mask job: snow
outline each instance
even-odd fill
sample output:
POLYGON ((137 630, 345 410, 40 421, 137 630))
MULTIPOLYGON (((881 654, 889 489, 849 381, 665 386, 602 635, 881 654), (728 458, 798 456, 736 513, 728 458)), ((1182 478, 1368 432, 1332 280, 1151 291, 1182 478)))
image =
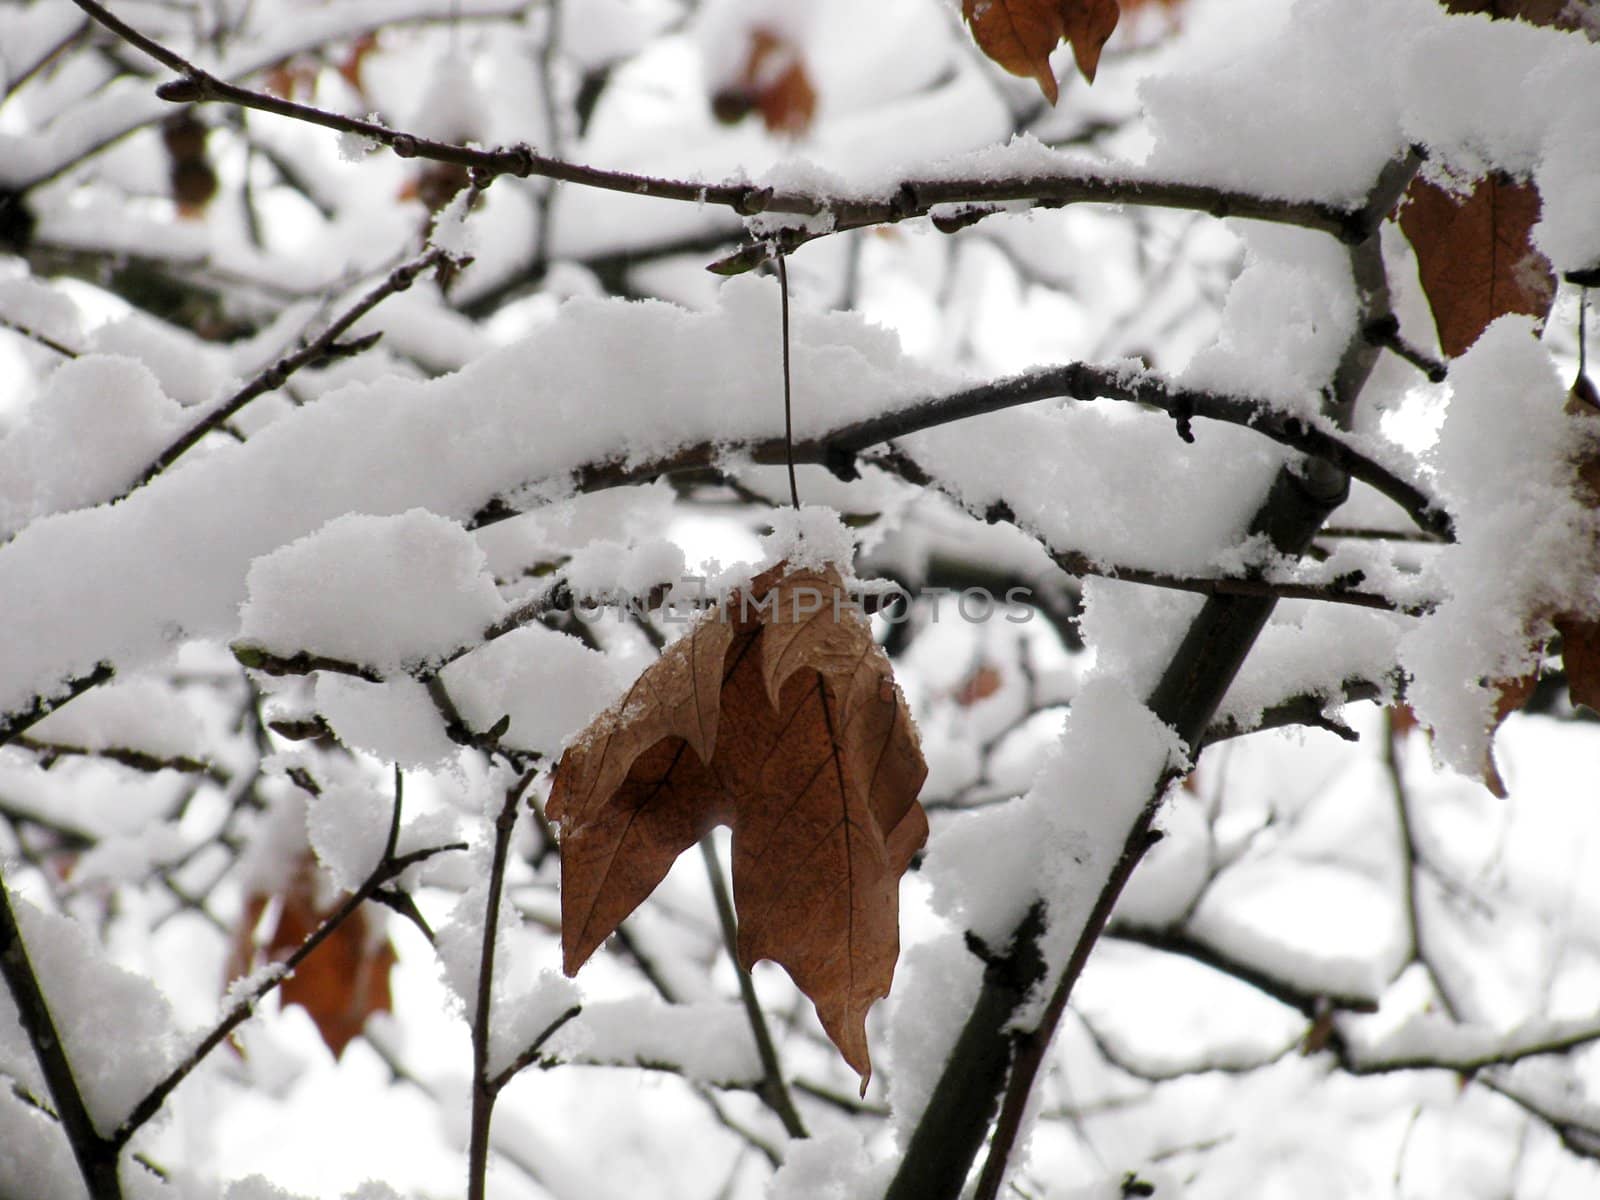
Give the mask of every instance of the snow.
POLYGON ((1024 797, 981 813, 962 815, 934 832, 923 871, 934 885, 934 907, 950 921, 1001 948, 1036 897, 1046 901, 1046 932, 1040 945, 1051 968, 1063 964, 1121 850, 1127 834, 1166 769, 1184 762, 1184 751, 1175 734, 1130 693, 1121 680, 1096 673, 1084 685, 1073 703, 1058 750, 1024 797))
POLYGON ((873 1179, 873 1162, 857 1131, 847 1128, 821 1134, 796 1143, 790 1148, 783 1163, 771 1180, 767 1194, 768 1200, 868 1200, 881 1194, 887 1179, 873 1179))
MULTIPOLYGON (((285 638, 272 649, 370 657, 369 665, 396 669, 475 641, 497 605, 458 525, 482 504, 530 480, 557 481, 575 466, 605 457, 620 438, 629 460, 652 459, 697 438, 731 441, 780 429, 781 405, 750 402, 758 380, 769 399, 777 392, 775 286, 761 280, 734 280, 715 313, 692 314, 658 303, 571 301, 558 319, 523 341, 432 383, 353 384, 283 416, 244 445, 219 444, 115 506, 36 522, 0 551, 0 598, 12 616, 0 636, 0 708, 11 710, 108 657, 125 670, 166 654, 178 629, 195 636, 285 638), (301 538, 307 540, 258 565, 243 626, 235 617, 251 562, 301 538), (404 554, 427 554, 414 565, 452 572, 451 584, 417 578, 404 554), (118 586, 86 592, 79 582, 92 574, 118 586), (382 610, 389 625, 369 620, 382 610)), ((900 359, 892 336, 844 314, 799 318, 795 325, 797 437, 931 391, 937 376, 900 359)))
POLYGON ((761 1067, 743 1008, 735 1002, 714 1002, 668 1005, 652 998, 585 1003, 582 1013, 553 1037, 548 1046, 553 1057, 579 1062, 667 1067, 689 1080, 721 1086, 750 1086, 761 1078, 761 1067))
POLYGON ((310 846, 338 889, 344 892, 353 892, 367 879, 382 860, 393 809, 393 797, 381 795, 373 788, 356 784, 338 784, 326 787, 307 803, 307 833, 310 846))
POLYGON ((251 564, 247 581, 248 597, 239 614, 241 637, 263 647, 308 652, 363 664, 387 674, 417 668, 478 640, 503 607, 481 550, 459 524, 419 508, 390 518, 347 515, 251 564))
POLYGON ((833 509, 815 506, 804 506, 800 509, 780 508, 771 515, 772 533, 763 539, 763 550, 770 563, 787 562, 791 570, 822 569, 831 565, 847 576, 851 573, 857 534, 845 525, 833 509))
MULTIPOLYGON (((502 179, 470 213, 463 195, 434 223, 434 245, 480 256, 445 299, 427 279, 360 322, 385 340, 369 354, 306 372, 238 417, 244 445, 213 436, 150 485, 111 505, 185 425, 418 247, 422 212, 394 196, 423 163, 349 156, 353 140, 255 113, 211 142, 230 201, 247 168, 264 241, 252 246, 238 202, 176 227, 166 220, 158 99, 77 47, 0 102, 0 181, 31 184, 41 260, 112 261, 195 282, 258 332, 216 344, 108 300, 121 278, 38 284, 18 257, 0 283, 0 313, 89 353, 74 361, 7 334, 0 465, 0 712, 15 712, 105 660, 119 675, 31 729, 40 741, 217 760, 239 782, 223 787, 66 757, 47 773, 25 746, 0 755, 5 873, 105 926, 106 945, 35 913, 97 1071, 134 1096, 171 1045, 153 988, 89 977, 89 957, 212 978, 221 939, 143 877, 198 848, 181 886, 202 885, 223 922, 240 889, 269 892, 313 849, 327 889, 360 883, 384 848, 393 762, 410 771, 400 849, 470 839, 404 879, 438 932, 437 956, 397 920, 402 965, 426 984, 395 988, 402 1083, 359 1043, 337 1069, 270 1045, 186 1083, 151 1158, 178 1164, 177 1192, 223 1190, 183 1174, 197 1146, 220 1179, 255 1168, 318 1196, 348 1188, 369 1169, 344 1143, 382 1126, 399 1187, 432 1195, 460 1186, 444 1123, 466 1126, 459 1018, 475 1002, 490 858, 484 835, 510 780, 452 741, 418 673, 461 653, 438 677, 471 730, 511 718, 505 744, 551 758, 634 675, 651 648, 627 623, 539 621, 480 645, 497 620, 560 582, 579 595, 628 594, 743 582, 760 556, 925 581, 933 569, 989 571, 1071 589, 1045 552, 1179 576, 1249 569, 1308 582, 1361 570, 1365 587, 1441 604, 1424 620, 1331 604, 1281 603, 1217 713, 1239 726, 1296 697, 1335 706, 1347 681, 1406 685, 1442 756, 1467 770, 1481 762, 1490 679, 1529 667, 1551 611, 1595 609, 1593 520, 1570 495, 1577 438, 1560 411, 1570 358, 1570 291, 1542 345, 1517 318, 1494 326, 1436 389, 1386 354, 1361 404, 1358 446, 1446 499, 1461 539, 1448 547, 1336 541, 1325 561, 1289 568, 1243 535, 1264 485, 1291 455, 1251 431, 1199 421, 1187 446, 1166 417, 1114 402, 1044 402, 900 439, 895 449, 957 503, 867 466, 859 484, 804 467, 797 513, 781 465, 745 463, 738 444, 782 432, 777 290, 769 277, 711 282, 695 245, 742 222, 713 207, 502 179), (258 756, 228 643, 361 661, 389 678, 253 679, 281 714, 324 717, 348 754, 322 740, 258 756), (647 467, 704 443, 733 488, 709 476, 580 496, 594 472, 647 467), (64 878, 30 864, 49 843, 36 818, 93 841, 64 878), (300 1152, 307 1122, 341 1142, 334 1172, 300 1152), (534 511, 480 530, 473 516, 497 497, 534 511), (237 868, 209 846, 218 816, 245 845, 237 868), (503 286, 526 295, 484 319, 467 314, 503 286), (606 289, 681 297, 686 307, 602 298, 606 289), (322 784, 310 798, 285 777, 296 766, 322 784), (268 152, 301 170, 304 183, 278 180, 268 152)), ((1099 85, 1035 120, 1029 86, 982 62, 952 9, 933 21, 921 0, 821 0, 802 13, 778 0, 606 0, 530 11, 518 0, 225 3, 226 39, 148 4, 132 18, 230 79, 381 27, 360 96, 325 69, 317 102, 457 140, 515 140, 607 167, 884 197, 900 178, 1015 180, 1050 172, 1175 179, 1353 205, 1406 146, 1427 148, 1427 174, 1464 187, 1490 169, 1533 179, 1545 196, 1536 239, 1561 270, 1600 262, 1600 48, 1575 35, 1447 12, 1433 0, 1306 0, 1275 6, 1192 0, 1171 43, 1118 35, 1099 85), (818 123, 799 153, 757 127, 714 128, 706 92, 741 69, 751 26, 766 19, 793 41, 822 97, 818 123), (1140 73, 1147 117, 1106 136, 1092 122, 1123 122, 1140 73), (603 68, 606 86, 581 122, 567 102, 603 68)), ((786 1147, 753 1095, 717 1098, 786 1157, 776 1175, 701 1109, 684 1078, 581 1066, 669 1066, 693 1084, 751 1086, 761 1073, 702 892, 670 884, 629 923, 681 1006, 638 998, 638 972, 614 955, 584 975, 594 998, 549 1048, 573 1067, 528 1074, 498 1114, 493 1195, 604 1196, 641 1171, 664 1200, 705 1193, 709 1169, 736 1195, 866 1197, 881 1189, 956 1040, 983 972, 962 931, 1001 946, 1032 899, 1048 901, 1047 959, 1058 969, 1157 780, 1190 755, 1143 705, 1200 597, 1093 577, 1082 584, 1084 654, 1002 627, 952 629, 952 600, 919 603, 896 664, 931 749, 935 834, 904 906, 907 952, 872 1032, 891 1113, 880 1126, 801 1097, 815 1140, 786 1147), (991 657, 1004 669, 997 693, 970 705, 951 693, 991 657)), ((1383 1024, 1341 1023, 1357 1052, 1490 1051, 1579 1026, 1600 975, 1579 936, 1596 914, 1581 770, 1594 738, 1541 716, 1509 721, 1502 740, 1511 800, 1404 766, 1430 874, 1418 891, 1431 952, 1482 1011, 1462 1026, 1413 1012, 1398 836, 1376 712, 1351 709, 1364 744, 1267 735, 1219 746, 1156 816, 1165 833, 1121 895, 1117 926, 1180 932, 1300 989, 1383 999, 1383 1024)), ((999 218, 951 241, 919 219, 870 237, 823 238, 793 258, 795 433, 804 438, 1042 360, 1149 356, 1179 379, 1310 418, 1355 326, 1346 249, 1324 234, 1185 213, 1123 214, 1099 207, 999 218)), ((1054 1200, 1119 1194, 1124 1164, 1172 1195, 1464 1194, 1499 1189, 1510 1161, 1556 1195, 1593 1190, 1547 1136, 1524 1139, 1504 1100, 1446 1077, 1350 1081, 1319 1054, 1220 1079, 1298 1040, 1298 1015, 1186 961, 1153 967, 1113 937, 1098 949, 1074 1002, 1117 1058, 1157 1074, 1204 1073, 1147 1089, 1109 1065, 1069 1013, 1019 1186, 1054 1200)), ((507 1065, 585 993, 554 973, 555 861, 530 863, 531 821, 516 832, 496 945, 492 1064, 507 1065)), ((0 1194, 80 1196, 65 1143, 3 1084, 43 1085, 0 993, 0 1194)), ((0 14, 0 78, 13 79, 82 17, 43 0, 0 14)), ((1516 1082, 1583 1121, 1591 1052, 1516 1082)), ((828 1081, 837 1064, 802 1031, 777 1028, 791 1076, 828 1081)), ((1393 505, 1359 489, 1339 522, 1401 529, 1393 505)), ((1426 343, 1427 311, 1390 253, 1404 329, 1426 343)), ((228 1186, 230 1200, 293 1200, 260 1177, 228 1186)), ((767 213, 742 228, 829 228, 828 213, 808 221, 767 213)))
POLYGON ((28 734, 38 741, 88 750, 129 749, 162 758, 189 757, 204 761, 207 756, 206 731, 198 714, 179 690, 157 679, 129 677, 101 686, 47 716, 32 727, 28 734))
POLYGON ((888 1096, 897 1146, 904 1150, 917 1121, 935 1090, 949 1047, 954 1046, 982 983, 983 964, 966 946, 962 937, 947 927, 940 936, 906 949, 897 968, 894 988, 886 1002, 887 1055, 882 1070, 888 1082, 888 1096))
MULTIPOLYGON (((327 672, 317 674, 314 696, 315 711, 323 717, 342 744, 406 768, 433 768, 452 761, 460 749, 446 734, 440 712, 423 684, 405 677, 391 679, 380 685, 347 676, 327 672)), ((474 728, 487 728, 492 721, 474 728)))
POLYGON ((138 360, 121 356, 87 355, 63 364, 51 374, 43 391, 17 424, 0 439, 0 537, 16 534, 31 521, 46 514, 102 503, 128 487, 184 426, 178 407, 165 395, 148 367, 138 360))
POLYGON ((74 920, 41 910, 15 894, 10 898, 27 954, 65 1050, 91 1121, 102 1136, 110 1136, 144 1095, 175 1066, 180 1055, 168 1002, 149 981, 110 963, 87 932, 74 920))
POLYGON ((534 623, 506 636, 444 670, 442 678, 468 727, 478 730, 489 729, 505 715, 511 718, 503 742, 521 749, 554 755, 622 690, 631 677, 627 665, 591 649, 578 640, 534 623))
POLYGON ((163 393, 187 408, 207 404, 217 399, 229 382, 228 356, 218 348, 136 311, 96 327, 88 344, 94 352, 137 360, 152 372, 163 393))
POLYGON ((1440 761, 1465 774, 1477 775, 1484 761, 1498 691, 1494 681, 1518 678, 1537 665, 1538 643, 1552 614, 1568 609, 1591 613, 1598 605, 1593 589, 1595 517, 1575 494, 1574 455, 1593 443, 1563 412, 1565 388, 1525 316, 1499 318, 1451 368, 1451 397, 1433 459, 1438 489, 1456 516, 1457 544, 1438 560, 1433 577, 1446 593, 1443 603, 1399 640, 1399 660, 1410 676, 1406 696, 1422 721, 1433 730, 1435 751, 1440 761))

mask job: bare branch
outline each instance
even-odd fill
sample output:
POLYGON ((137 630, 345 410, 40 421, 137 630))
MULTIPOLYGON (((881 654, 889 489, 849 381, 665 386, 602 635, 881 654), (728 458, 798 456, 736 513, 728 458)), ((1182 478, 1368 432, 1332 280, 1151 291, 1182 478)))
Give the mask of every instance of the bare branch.
POLYGON ((86 675, 65 678, 56 692, 50 696, 38 695, 24 708, 8 714, 0 714, 0 747, 5 745, 35 724, 82 693, 110 680, 116 674, 111 663, 102 662, 86 675))
MULTIPOLYGON (((486 902, 477 991, 472 1024, 473 1068, 468 1163, 468 1200, 484 1200, 493 1106, 502 1084, 489 1074, 489 1042, 498 918, 511 837, 522 797, 535 776, 537 768, 529 768, 508 788, 496 822, 486 902)), ((542 1035, 548 1038, 564 1021, 577 1014, 575 1008, 542 1035)))
POLYGON ((118 1163, 122 1140, 102 1137, 91 1120, 51 1014, 49 1005, 32 967, 10 902, 9 889, 0 877, 0 976, 4 976, 50 1093, 91 1200, 119 1200, 121 1193, 118 1163))
MULTIPOLYGON (((628 194, 729 208, 745 217, 766 213, 831 218, 829 233, 932 215, 937 228, 951 233, 1019 202, 1051 208, 1086 202, 1185 209, 1226 217, 1253 218, 1323 231, 1350 242, 1365 237, 1364 212, 1313 200, 1288 200, 1198 184, 1068 171, 996 178, 906 180, 879 196, 832 196, 803 190, 762 187, 746 183, 707 184, 590 167, 540 155, 526 145, 480 149, 434 140, 228 83, 115 17, 96 0, 73 0, 91 17, 181 76, 157 89, 157 96, 175 103, 225 102, 368 138, 404 158, 422 158, 467 167, 486 179, 498 175, 537 176, 628 194)), ((797 227, 763 232, 760 240, 719 262, 714 269, 730 274, 752 269, 778 250, 789 251, 825 233, 797 227)))
POLYGON ((255 398, 282 387, 295 372, 318 361, 359 353, 375 345, 380 335, 372 334, 343 345, 337 340, 355 323, 391 295, 407 290, 418 277, 447 258, 444 251, 431 247, 418 256, 391 271, 385 279, 337 317, 319 336, 274 362, 226 400, 209 411, 172 442, 117 499, 143 486, 162 473, 209 433, 221 427, 255 398))
POLYGON ((392 853, 397 816, 391 826, 390 851, 356 890, 344 899, 275 970, 265 972, 235 1000, 226 1013, 172 1071, 138 1102, 112 1139, 119 1148, 160 1111, 168 1096, 203 1060, 255 1011, 256 1006, 371 896, 409 868, 444 852, 467 850, 467 844, 458 842, 431 846, 397 856, 392 853))
POLYGON ((139 771, 151 773, 168 770, 185 774, 202 775, 216 784, 227 784, 230 774, 218 765, 183 755, 163 756, 129 747, 103 747, 97 748, 42 741, 23 735, 13 739, 15 745, 39 754, 42 766, 47 767, 60 757, 87 757, 104 759, 139 771))
POLYGON ((781 1063, 749 972, 739 959, 737 948, 737 925, 732 901, 712 838, 709 834, 700 840, 699 846, 716 906, 725 948, 738 978, 741 998, 762 1065, 763 1074, 755 1089, 756 1093, 777 1116, 791 1138, 805 1138, 809 1136, 789 1093, 781 1063))

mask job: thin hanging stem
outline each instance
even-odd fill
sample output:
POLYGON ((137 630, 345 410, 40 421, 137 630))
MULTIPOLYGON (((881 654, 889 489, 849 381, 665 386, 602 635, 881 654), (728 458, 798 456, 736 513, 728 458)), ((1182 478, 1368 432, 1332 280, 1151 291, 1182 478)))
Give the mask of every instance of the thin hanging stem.
POLYGON ((785 255, 781 247, 774 244, 774 251, 777 275, 780 287, 783 387, 785 426, 785 452, 792 506, 797 509, 801 506, 797 487, 793 443, 789 291, 785 255))

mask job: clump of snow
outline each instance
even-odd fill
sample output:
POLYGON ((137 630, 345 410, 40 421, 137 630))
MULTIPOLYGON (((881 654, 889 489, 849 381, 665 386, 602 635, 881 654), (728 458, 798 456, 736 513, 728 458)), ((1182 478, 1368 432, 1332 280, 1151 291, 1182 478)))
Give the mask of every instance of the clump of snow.
POLYGON ((1537 665, 1538 643, 1554 613, 1568 609, 1595 610, 1593 578, 1595 519, 1575 493, 1574 453, 1584 449, 1575 421, 1564 416, 1565 389, 1546 350, 1535 338, 1529 318, 1509 315, 1496 321, 1451 368, 1449 405, 1434 455, 1438 490, 1455 514, 1457 541, 1438 556, 1433 574, 1446 599, 1399 641, 1400 663, 1411 677, 1406 696, 1422 722, 1432 729, 1438 760, 1465 774, 1477 774, 1484 760, 1498 692, 1493 681, 1519 677, 1537 665))
POLYGON ((149 878, 155 867, 176 862, 190 847, 190 842, 174 822, 156 822, 134 832, 102 838, 76 862, 72 876, 73 890, 80 890, 103 884, 127 883, 136 884, 149 878))
POLYGON ((1215 721, 1235 723, 1241 730, 1256 727, 1266 709, 1299 697, 1324 697, 1333 708, 1342 703, 1342 687, 1347 681, 1386 682, 1393 671, 1397 640, 1411 622, 1398 615, 1338 604, 1298 605, 1280 605, 1280 614, 1262 632, 1219 706, 1215 721))
POLYGON ((41 910, 14 894, 11 899, 26 951, 45 998, 91 1119, 101 1136, 110 1136, 144 1095, 176 1065, 179 1055, 170 1005, 151 982, 109 962, 92 937, 74 920, 41 910))
POLYGON ((896 1136, 902 1150, 934 1090, 950 1047, 954 1046, 981 986, 983 965, 959 936, 947 931, 944 935, 909 948, 897 966, 895 984, 887 1002, 885 1025, 888 1035, 885 1075, 896 1136))
POLYGON ((626 667, 615 658, 592 649, 576 638, 558 633, 536 623, 500 638, 447 668, 441 676, 468 727, 478 730, 489 729, 505 715, 511 718, 504 740, 512 746, 553 755, 615 697, 626 683, 626 667))
POLYGON ((43 391, 16 426, 0 440, 0 538, 13 534, 35 517, 105 501, 129 486, 183 427, 182 410, 166 396, 149 368, 135 359, 104 355, 87 355, 63 364, 50 375, 43 391))
POLYGON ((497 1012, 491 1023, 488 1068, 491 1075, 498 1074, 511 1066, 519 1055, 532 1048, 535 1042, 544 1037, 552 1025, 578 1003, 580 992, 572 981, 553 971, 546 970, 539 973, 531 986, 524 990, 499 989, 497 1012))
POLYGON ((378 684, 335 673, 318 673, 315 684, 315 705, 342 744, 407 768, 431 768, 454 759, 460 748, 445 734, 443 720, 423 684, 404 676, 378 684))
POLYGON ((308 652, 358 662, 388 674, 416 668, 477 640, 503 607, 481 550, 459 524, 420 508, 392 517, 346 515, 328 523, 322 529, 255 561, 247 577, 248 598, 241 610, 241 635, 247 640, 282 653, 308 652))
POLYGON ((35 333, 49 338, 70 349, 77 349, 81 343, 82 333, 77 306, 70 298, 54 288, 38 280, 26 276, 0 279, 0 316, 35 333))
POLYGON ((855 532, 845 525, 834 509, 807 504, 799 509, 788 507, 774 509, 769 518, 773 532, 762 539, 763 552, 769 562, 786 561, 793 570, 805 568, 819 569, 832 565, 848 578, 853 572, 853 560, 857 538, 855 532))
POLYGON ((393 797, 380 796, 373 788, 356 784, 342 783, 326 787, 307 803, 307 835, 312 849, 338 889, 351 893, 365 881, 381 860, 385 847, 393 809, 393 797))
POLYGON ((135 359, 152 371, 162 391, 185 407, 207 404, 219 398, 229 378, 228 355, 217 346, 138 312, 134 312, 99 326, 89 340, 91 348, 98 353, 135 359))
POLYGON ((612 1064, 672 1066, 687 1080, 721 1086, 745 1086, 761 1079, 762 1069, 742 1006, 726 1002, 671 1004, 641 998, 585 1004, 582 1014, 557 1033, 550 1043, 552 1054, 559 1058, 612 1064))
MULTIPOLYGON (((59 1123, 12 1090, 19 1086, 36 1098, 49 1095, 42 1081, 14 1072, 13 1067, 23 1063, 0 1057, 0 1067, 9 1077, 6 1088, 0 1089, 0 1146, 8 1149, 0 1155, 0 1194, 37 1200, 80 1200, 86 1194, 66 1137, 61 1135, 59 1123), (26 1146, 27 1154, 13 1151, 26 1146)), ((0 1039, 7 1027, 15 1027, 20 1035, 8 990, 0 989, 0 1039)), ((31 1047, 24 1041, 21 1048, 29 1062, 33 1057, 31 1047)), ((0 1041, 0 1055, 5 1055, 6 1047, 0 1041)))
POLYGON ((872 1178, 872 1162, 859 1132, 848 1126, 793 1143, 788 1148, 783 1164, 770 1180, 767 1200, 863 1200, 882 1195, 883 1183, 872 1178))
MULTIPOLYGON (((341 160, 350 163, 359 163, 379 148, 379 143, 366 135, 354 130, 347 130, 340 133, 337 142, 338 153, 341 160)), ((371 124, 382 125, 382 119, 378 113, 367 113, 365 120, 371 124)))
POLYGON ((1186 752, 1172 729, 1159 721, 1118 679, 1095 673, 1075 698, 1059 748, 1024 798, 955 820, 933 836, 922 873, 934 883, 933 904, 946 918, 1001 948, 1036 898, 1046 902, 1046 931, 1041 946, 1050 965, 1063 964, 1123 846, 1125 839, 1167 768, 1184 763, 1186 752))
POLYGON ((475 80, 472 60, 458 51, 441 56, 433 65, 414 113, 404 127, 413 134, 446 142, 463 143, 484 138, 489 127, 489 105, 475 80))
POLYGON ((428 239, 431 244, 456 259, 470 258, 477 248, 477 235, 467 219, 476 195, 472 188, 463 188, 436 214, 429 231, 428 239))
POLYGON ((683 552, 674 543, 661 539, 649 539, 630 544, 608 541, 599 541, 575 551, 562 572, 574 596, 632 598, 641 602, 656 586, 676 584, 683 576, 685 568, 683 552))
POLYGON ((87 693, 33 725, 29 735, 41 741, 90 750, 126 748, 161 757, 205 757, 205 738, 200 718, 177 689, 155 679, 121 678, 87 693))
POLYGON ((1207 884, 1214 865, 1209 823, 1204 808, 1191 791, 1175 790, 1156 825, 1164 837, 1149 850, 1125 886, 1116 906, 1116 919, 1147 928, 1162 928, 1181 919, 1207 884))
POLYGON ((1332 377, 1354 330, 1357 317, 1355 290, 1351 284, 1348 250, 1323 233, 1248 223, 1240 227, 1247 249, 1245 265, 1227 292, 1219 340, 1197 353, 1183 373, 1182 380, 1188 387, 1271 398, 1272 406, 1315 418, 1321 411, 1321 388, 1332 377))

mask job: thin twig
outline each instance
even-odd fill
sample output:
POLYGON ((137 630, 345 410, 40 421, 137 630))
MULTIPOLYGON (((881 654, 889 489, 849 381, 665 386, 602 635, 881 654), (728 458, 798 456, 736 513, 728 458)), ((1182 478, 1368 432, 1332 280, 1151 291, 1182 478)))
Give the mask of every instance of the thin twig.
POLYGON ((518 1054, 511 1064, 489 1080, 489 1088, 497 1094, 520 1072, 536 1062, 541 1061, 543 1048, 558 1031, 582 1012, 582 1006, 575 1004, 556 1017, 525 1049, 518 1054))
POLYGON ((793 441, 789 291, 786 256, 781 249, 775 253, 776 269, 780 292, 783 399, 785 430, 784 434, 785 456, 792 507, 797 510, 801 508, 796 481, 793 441))
POLYGON ((22 939, 4 879, 0 877, 0 976, 4 977, 33 1050, 91 1200, 119 1200, 121 1195, 118 1161, 123 1140, 103 1137, 93 1124, 44 995, 22 939))
POLYGON ((116 672, 110 663, 102 662, 85 675, 65 678, 56 692, 50 695, 37 694, 25 708, 0 715, 0 747, 5 745, 51 713, 83 693, 111 679, 116 672))
POLYGON ((443 260, 447 254, 439 248, 429 248, 419 256, 391 271, 386 278, 333 321, 319 336, 292 353, 280 358, 194 424, 164 449, 119 498, 143 486, 162 473, 209 433, 219 428, 255 398, 282 387, 295 372, 325 358, 359 353, 371 347, 381 335, 372 334, 342 346, 336 340, 361 318, 390 296, 408 289, 417 277, 443 260))
MULTIPOLYGON (((833 217, 829 233, 934 214, 935 226, 948 233, 1000 212, 1008 204, 1025 200, 1043 208, 1085 202, 1191 209, 1219 217, 1246 217, 1316 229, 1350 241, 1364 237, 1363 212, 1317 201, 1293 201, 1188 183, 1067 171, 995 178, 905 180, 884 195, 840 196, 742 183, 709 184, 600 169, 541 155, 524 145, 478 149, 430 139, 227 83, 114 16, 96 0, 73 0, 91 17, 181 76, 157 89, 157 96, 176 103, 222 101, 365 137, 406 158, 423 158, 468 167, 487 177, 503 174, 534 175, 629 194, 730 208, 743 216, 771 213, 833 217)), ((796 227, 766 237, 718 264, 725 273, 753 269, 779 248, 788 250, 824 234, 796 227)))
POLYGON ((428 847, 402 855, 385 857, 361 885, 318 925, 296 949, 274 970, 266 973, 243 995, 237 998, 227 1013, 171 1072, 142 1098, 116 1132, 114 1139, 118 1146, 125 1145, 135 1132, 157 1114, 172 1091, 223 1041, 254 1012, 257 1005, 369 898, 379 889, 411 867, 441 853, 467 849, 466 843, 455 842, 428 847))
POLYGON ((15 745, 39 754, 42 766, 48 767, 58 757, 82 757, 99 758, 140 771, 151 773, 167 770, 185 774, 202 775, 218 785, 225 785, 230 779, 229 773, 218 765, 184 755, 161 756, 130 747, 88 747, 39 740, 23 735, 13 739, 15 745))
POLYGON ((725 947, 738 979, 742 1001, 762 1065, 763 1075, 755 1090, 757 1094, 778 1117, 791 1138, 804 1138, 809 1135, 789 1093, 780 1060, 750 975, 738 957, 736 918, 714 842, 709 834, 700 840, 699 846, 716 906, 725 947))
POLYGON ((0 326, 28 339, 68 359, 75 359, 80 356, 78 352, 49 336, 40 332, 25 324, 0 315, 0 326))
POLYGON ((507 789, 495 827, 472 1029, 473 1069, 468 1159, 468 1200, 484 1200, 486 1183, 493 1106, 499 1089, 488 1068, 496 940, 500 905, 511 837, 523 794, 534 779, 537 768, 529 768, 507 789))
MULTIPOLYGON (((1185 388, 1155 372, 1068 362, 908 404, 884 415, 845 423, 816 436, 793 443, 782 437, 751 438, 742 442, 709 441, 683 446, 667 455, 649 459, 618 457, 579 465, 569 473, 574 490, 587 492, 648 482, 662 476, 717 466, 736 454, 758 464, 802 463, 822 465, 848 477, 854 470, 854 458, 871 447, 970 418, 1051 399, 1104 400, 1150 405, 1175 416, 1203 417, 1251 429, 1276 442, 1328 463, 1370 486, 1398 504, 1419 527, 1443 541, 1453 537, 1449 514, 1415 482, 1405 479, 1346 441, 1338 432, 1276 407, 1263 398, 1185 388)), ((518 515, 516 507, 498 499, 482 507, 470 523, 475 528, 518 515)), ((529 479, 522 490, 534 488, 543 480, 529 479)))

